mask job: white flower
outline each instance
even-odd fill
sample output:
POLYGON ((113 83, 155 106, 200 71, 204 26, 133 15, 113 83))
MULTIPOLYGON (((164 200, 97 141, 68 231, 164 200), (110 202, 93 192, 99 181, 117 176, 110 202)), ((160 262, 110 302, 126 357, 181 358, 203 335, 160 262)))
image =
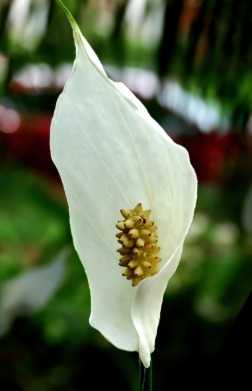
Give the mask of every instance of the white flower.
POLYGON ((43 308, 47 303, 62 283, 66 272, 66 260, 68 253, 67 249, 64 249, 48 264, 36 267, 4 283, 0 288, 0 336, 3 336, 8 330, 16 316, 31 314, 43 308))
POLYGON ((47 23, 49 9, 49 5, 48 1, 44 0, 13 0, 8 18, 7 24, 7 28, 9 35, 10 40, 17 45, 23 47, 24 49, 32 51, 39 43, 45 32, 47 23))
POLYGON ((52 158, 61 176, 69 208, 71 229, 75 248, 86 271, 91 294, 91 307, 90 324, 99 331, 112 343, 119 348, 129 351, 138 351, 144 366, 148 368, 154 347, 163 296, 168 282, 178 266, 182 251, 183 243, 192 221, 196 201, 197 181, 186 150, 172 141, 163 130, 151 117, 145 108, 123 83, 116 83, 109 79, 96 55, 66 9, 73 29, 76 51, 72 74, 57 102, 51 129, 51 150, 52 158), (140 202, 145 209, 151 209, 151 216, 157 229, 161 260, 156 274, 143 279, 134 287, 122 274, 122 269, 118 264, 118 258, 115 226, 118 220, 121 208, 132 209, 140 202))

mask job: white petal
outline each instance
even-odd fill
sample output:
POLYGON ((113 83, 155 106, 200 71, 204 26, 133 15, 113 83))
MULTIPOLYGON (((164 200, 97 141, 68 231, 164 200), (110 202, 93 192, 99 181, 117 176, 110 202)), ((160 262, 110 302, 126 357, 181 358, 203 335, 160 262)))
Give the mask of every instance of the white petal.
POLYGON ((132 318, 138 334, 139 336, 139 355, 144 366, 148 368, 150 364, 151 354, 154 351, 156 335, 160 317, 160 312, 164 294, 169 280, 175 272, 180 260, 182 251, 182 246, 180 246, 170 260, 162 270, 161 272, 151 278, 144 280, 137 290, 136 295, 132 309, 132 318))
POLYGON ((70 221, 74 244, 87 273, 91 294, 91 310, 90 323, 115 345, 128 351, 143 349, 145 322, 138 317, 135 311, 141 312, 140 305, 145 287, 153 281, 156 291, 155 302, 159 303, 156 309, 152 306, 153 313, 149 316, 156 319, 152 323, 152 339, 148 346, 150 352, 154 343, 163 293, 170 275, 166 270, 175 270, 178 261, 175 254, 182 245, 187 231, 191 223, 196 200, 196 178, 186 151, 172 141, 150 116, 145 108, 131 92, 123 84, 113 82, 106 76, 101 64, 74 22, 70 21, 73 25, 76 48, 76 56, 72 74, 57 102, 51 129, 51 152, 53 160, 60 174, 64 187, 69 207, 70 221), (159 231, 162 261, 161 288, 155 277, 145 280, 135 289, 131 285, 121 274, 122 270, 117 263, 115 232, 115 224, 119 217, 120 208, 133 208, 138 202, 142 202, 145 208, 151 208, 159 231))
POLYGON ((30 314, 41 309, 48 301, 59 287, 63 280, 65 274, 66 266, 65 262, 68 252, 63 250, 52 262, 44 266, 35 267, 30 271, 28 271, 17 277, 7 282, 1 287, 0 296, 0 336, 6 332, 16 316, 22 314, 30 314))

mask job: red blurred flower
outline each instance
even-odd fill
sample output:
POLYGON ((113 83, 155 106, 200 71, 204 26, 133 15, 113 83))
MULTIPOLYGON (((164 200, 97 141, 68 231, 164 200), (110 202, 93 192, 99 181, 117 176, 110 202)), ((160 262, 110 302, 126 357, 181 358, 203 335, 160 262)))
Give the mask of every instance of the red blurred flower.
POLYGON ((56 171, 50 157, 49 144, 49 139, 51 116, 46 114, 35 114, 31 115, 26 115, 22 116, 20 124, 16 131, 12 133, 4 135, 8 151, 13 157, 27 164, 32 167, 40 170, 45 173, 54 174, 56 171))
POLYGON ((222 179, 226 169, 227 169, 233 164, 235 159, 237 158, 240 151, 240 141, 238 135, 234 134, 227 134, 221 135, 216 132, 212 132, 207 134, 202 133, 198 133, 194 136, 185 136, 180 139, 180 143, 186 147, 190 155, 191 161, 197 173, 199 181, 211 183, 216 182, 222 179))

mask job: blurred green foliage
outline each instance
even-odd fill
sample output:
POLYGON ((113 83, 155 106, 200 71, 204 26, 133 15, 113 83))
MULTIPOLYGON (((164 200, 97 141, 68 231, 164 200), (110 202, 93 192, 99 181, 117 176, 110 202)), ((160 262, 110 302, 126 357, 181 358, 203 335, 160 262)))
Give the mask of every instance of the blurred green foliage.
MULTIPOLYGON (((114 0, 110 2, 65 0, 65 4, 70 9, 98 54, 105 63, 151 68, 157 72, 162 79, 167 76, 178 79, 187 89, 198 92, 208 100, 218 103, 224 112, 229 114, 233 126, 242 129, 248 120, 252 102, 251 77, 252 50, 250 36, 252 21, 251 2, 244 0, 238 2, 234 0, 229 1, 205 0, 200 2, 178 0, 153 2, 146 0, 144 8, 136 7, 135 14, 140 13, 138 18, 134 16, 134 11, 130 11, 129 2, 114 0)), ((42 62, 53 66, 73 59, 74 52, 70 28, 66 22, 63 14, 54 0, 46 0, 38 2, 31 0, 27 18, 16 32, 9 19, 12 1, 6 1, 0 4, 0 51, 8 57, 7 83, 15 72, 26 64, 42 62), (39 19, 36 28, 36 21, 31 22, 39 13, 40 9, 44 16, 43 22, 39 19), (25 24, 32 25, 29 30, 25 24)))
POLYGON ((43 257, 49 258, 51 252, 63 244, 68 236, 67 215, 65 208, 50 197, 48 191, 48 187, 33 175, 19 168, 12 169, 2 169, 0 175, 1 197, 0 220, 1 218, 0 233, 1 252, 0 255, 0 279, 6 279, 12 277, 17 273, 39 263, 43 257))

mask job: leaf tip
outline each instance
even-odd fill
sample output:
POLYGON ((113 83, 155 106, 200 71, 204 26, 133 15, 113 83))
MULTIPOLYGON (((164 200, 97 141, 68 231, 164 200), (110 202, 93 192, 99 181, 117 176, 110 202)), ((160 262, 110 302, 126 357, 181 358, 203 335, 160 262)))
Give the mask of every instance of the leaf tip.
POLYGON ((79 27, 74 17, 71 12, 67 7, 62 0, 56 0, 56 1, 65 14, 71 26, 73 31, 74 37, 76 43, 81 43, 81 37, 82 35, 79 27))

